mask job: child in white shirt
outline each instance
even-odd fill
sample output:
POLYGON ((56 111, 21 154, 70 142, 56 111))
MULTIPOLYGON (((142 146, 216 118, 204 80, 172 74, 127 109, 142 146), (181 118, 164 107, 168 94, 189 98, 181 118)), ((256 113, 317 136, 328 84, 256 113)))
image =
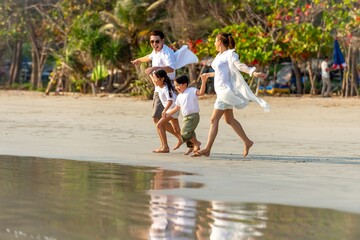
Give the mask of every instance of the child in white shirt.
POLYGON ((164 108, 163 113, 162 111, 161 118, 157 124, 157 129, 159 136, 161 144, 160 148, 152 150, 155 153, 168 153, 170 152, 167 139, 166 132, 167 131, 174 135, 178 139, 178 143, 174 148, 174 150, 178 148, 182 143, 182 138, 180 134, 180 128, 178 120, 178 114, 174 113, 175 114, 166 115, 167 112, 175 107, 175 101, 177 97, 175 93, 175 89, 170 80, 166 72, 162 70, 157 70, 153 72, 150 76, 155 86, 155 91, 158 92, 160 100, 164 108))
POLYGON ((191 151, 195 152, 200 150, 200 143, 196 137, 195 130, 198 125, 200 118, 199 112, 200 112, 198 101, 198 96, 204 95, 205 91, 206 84, 206 80, 202 82, 200 90, 193 87, 189 87, 189 80, 187 76, 179 76, 174 81, 175 87, 179 94, 175 102, 175 107, 170 110, 166 113, 166 116, 170 116, 176 113, 181 109, 183 117, 183 125, 181 131, 182 142, 187 142, 188 150, 185 154, 189 154, 191 151))

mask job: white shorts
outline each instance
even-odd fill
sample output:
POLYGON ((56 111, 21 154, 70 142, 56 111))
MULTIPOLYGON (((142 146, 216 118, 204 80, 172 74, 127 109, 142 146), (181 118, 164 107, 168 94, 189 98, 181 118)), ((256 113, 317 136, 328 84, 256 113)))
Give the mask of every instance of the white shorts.
POLYGON ((234 109, 233 108, 233 106, 222 101, 217 98, 214 104, 214 108, 220 110, 234 109))

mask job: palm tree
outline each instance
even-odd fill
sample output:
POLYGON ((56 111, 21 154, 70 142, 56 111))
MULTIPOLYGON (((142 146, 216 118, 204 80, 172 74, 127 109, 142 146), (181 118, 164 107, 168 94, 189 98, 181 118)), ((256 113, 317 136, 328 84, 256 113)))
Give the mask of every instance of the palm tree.
MULTIPOLYGON (((122 52, 121 57, 115 54, 111 54, 111 52, 105 52, 104 58, 106 62, 110 63, 111 71, 114 72, 115 70, 114 66, 122 71, 125 78, 123 85, 116 89, 116 92, 126 91, 131 84, 136 78, 132 73, 134 73, 134 68, 130 62, 144 47, 144 45, 140 44, 140 40, 146 37, 147 41, 148 33, 150 32, 151 22, 146 10, 149 5, 149 1, 141 0, 118 0, 116 4, 113 12, 104 11, 100 12, 101 18, 105 23, 99 31, 105 33, 112 38, 113 44, 109 46, 108 50, 113 51, 116 53, 122 52)), ((137 78, 146 85, 147 81, 144 75, 137 71, 137 78)), ((108 88, 111 89, 111 86, 113 79, 109 80, 108 88)), ((148 47, 147 50, 151 50, 148 47)))

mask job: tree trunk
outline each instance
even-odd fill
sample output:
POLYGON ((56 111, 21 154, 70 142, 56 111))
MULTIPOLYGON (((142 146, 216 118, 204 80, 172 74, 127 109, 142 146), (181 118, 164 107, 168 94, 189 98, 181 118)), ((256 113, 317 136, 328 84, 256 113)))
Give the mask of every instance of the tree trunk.
POLYGON ((351 72, 351 96, 355 96, 354 91, 356 92, 356 96, 359 97, 358 85, 357 80, 358 76, 357 75, 357 58, 359 55, 359 49, 353 49, 353 53, 351 59, 351 70, 349 69, 351 72))
POLYGON ((350 64, 351 50, 351 42, 349 45, 347 60, 346 63, 347 63, 347 67, 344 71, 344 76, 343 78, 344 84, 343 83, 344 88, 344 95, 346 99, 349 95, 350 88, 349 84, 350 68, 349 70, 350 64))
POLYGON ((95 83, 93 81, 89 81, 89 85, 90 84, 93 95, 96 96, 97 94, 95 83))
POLYGON ((46 49, 46 40, 45 42, 40 39, 40 38, 36 36, 35 32, 34 27, 30 21, 31 20, 28 20, 27 25, 29 31, 30 41, 32 49, 32 66, 31 79, 31 83, 33 88, 42 88, 42 80, 41 78, 43 69, 48 55, 45 49, 46 49))
POLYGON ((22 56, 22 45, 24 44, 20 40, 15 43, 15 47, 13 53, 11 64, 9 72, 8 86, 10 86, 12 85, 19 80, 20 72, 21 68, 22 56))
POLYGON ((36 56, 36 51, 33 47, 31 52, 32 60, 32 68, 30 82, 32 86, 32 89, 36 89, 38 79, 37 76, 37 63, 36 63, 38 59, 36 56))
POLYGON ((195 64, 191 64, 188 66, 189 74, 189 78, 190 82, 195 81, 197 80, 196 69, 196 68, 195 64))
POLYGON ((307 61, 308 68, 309 80, 311 85, 310 94, 311 95, 315 95, 316 93, 315 78, 317 77, 313 74, 312 69, 312 61, 311 59, 308 63, 307 61))
POLYGON ((298 66, 296 61, 295 60, 291 58, 292 63, 296 79, 296 82, 297 94, 302 94, 302 88, 301 75, 300 70, 298 66))
POLYGON ((115 77, 115 74, 116 72, 114 68, 111 68, 111 73, 108 77, 108 80, 106 90, 108 92, 112 92, 113 90, 113 85, 115 77))

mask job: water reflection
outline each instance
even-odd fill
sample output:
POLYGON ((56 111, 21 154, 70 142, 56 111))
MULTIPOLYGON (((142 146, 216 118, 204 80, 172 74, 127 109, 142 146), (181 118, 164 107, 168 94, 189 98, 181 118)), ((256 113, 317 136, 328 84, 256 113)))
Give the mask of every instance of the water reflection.
POLYGON ((152 180, 157 172, 162 172, 163 183, 171 187, 178 187, 181 183, 172 177, 183 173, 179 172, 157 170, 153 168, 124 166, 117 164, 105 163, 70 161, 62 160, 0 156, 0 239, 11 239, 15 238, 34 239, 148 239, 149 229, 151 222, 148 205, 150 197, 145 192, 152 188, 152 180))
POLYGON ((212 202, 198 201, 177 197, 167 196, 161 196, 151 195, 152 199, 150 203, 151 214, 153 223, 150 230, 150 239, 158 240, 159 239, 210 239, 214 240, 223 239, 230 240, 253 239, 263 235, 260 230, 266 228, 266 205, 236 204, 231 204, 214 201, 212 202))
POLYGON ((188 173, 141 167, 133 167, 107 163, 84 162, 46 159, 0 156, 0 239, 45 239, 49 240, 62 239, 68 240, 119 239, 197 239, 201 240, 210 239, 242 240, 257 239, 290 239, 294 240, 307 239, 360 239, 360 215, 353 214, 324 209, 316 209, 269 204, 229 203, 214 201, 199 201, 186 198, 156 194, 156 189, 193 187, 198 188, 201 184, 185 182, 174 177, 188 173), (152 194, 147 194, 150 189, 152 194))

